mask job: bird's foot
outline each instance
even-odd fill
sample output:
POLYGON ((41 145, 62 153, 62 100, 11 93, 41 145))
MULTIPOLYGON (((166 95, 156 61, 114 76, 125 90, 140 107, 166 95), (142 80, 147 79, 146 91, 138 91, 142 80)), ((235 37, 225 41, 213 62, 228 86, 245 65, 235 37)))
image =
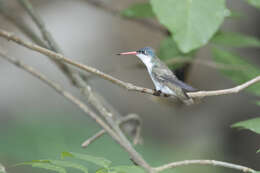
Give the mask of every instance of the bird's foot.
POLYGON ((164 97, 170 97, 170 95, 168 94, 163 94, 164 97))
POLYGON ((154 89, 154 91, 153 95, 156 96, 160 96, 162 92, 163 91, 154 89))

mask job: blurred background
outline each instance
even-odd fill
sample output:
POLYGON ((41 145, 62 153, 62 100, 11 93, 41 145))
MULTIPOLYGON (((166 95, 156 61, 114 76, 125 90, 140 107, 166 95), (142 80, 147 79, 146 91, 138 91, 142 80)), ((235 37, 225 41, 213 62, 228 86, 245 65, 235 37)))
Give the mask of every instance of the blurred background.
MULTIPOLYGON (((90 81, 93 87, 102 95, 123 115, 135 113, 141 117, 143 122, 142 135, 144 139, 144 144, 135 146, 148 162, 155 166, 172 161, 194 159, 210 159, 226 161, 243 165, 260 170, 260 155, 255 152, 259 147, 259 136, 249 131, 241 131, 229 127, 236 122, 259 116, 260 112, 258 107, 253 103, 257 98, 246 92, 233 95, 206 98, 199 104, 190 107, 176 106, 169 104, 163 104, 155 97, 128 91, 101 79, 93 77, 90 81)), ((105 135, 86 149, 81 149, 81 143, 100 129, 90 118, 85 118, 80 110, 37 79, 0 58, 0 161, 10 173, 21 172, 48 172, 27 166, 17 167, 12 166, 17 163, 26 161, 50 158, 59 158, 61 151, 71 151, 85 153, 106 158, 112 161, 114 165, 127 165, 132 164, 127 154, 109 136, 105 135)), ((161 40, 165 38, 165 34, 136 22, 121 17, 94 6, 86 0, 31 0, 32 3, 45 21, 46 25, 62 49, 68 57, 99 69, 122 80, 153 89, 153 85, 145 69, 136 66, 141 63, 135 56, 118 57, 115 53, 134 50, 147 46, 157 49, 161 40)), ((0 45, 1 49, 7 50, 9 54, 20 59, 36 68, 75 94, 80 97, 79 93, 68 84, 67 80, 47 58, 13 43, 0 38, 0 45)), ((203 90, 223 89, 236 85, 226 78, 218 70, 197 64, 190 66, 185 81, 197 88, 203 90)), ((259 36, 259 11, 240 0, 228 1, 228 6, 247 14, 239 20, 225 20, 223 27, 227 30, 237 31, 253 35, 259 36)), ((39 34, 38 30, 25 11, 13 0, 2 0, 16 19, 25 22, 39 34)), ((234 172, 233 170, 211 167, 191 167, 172 169, 167 172, 222 172, 234 172)), ((0 18, 1 28, 15 33, 24 39, 28 40, 2 12, 0 18)), ((241 54, 247 57, 250 61, 260 65, 259 56, 259 49, 240 49, 241 54)), ((142 2, 135 0, 110 0, 106 3, 117 9, 123 9, 135 2, 142 2)), ((199 59, 211 59, 207 46, 198 53, 199 59)), ((92 173, 96 168, 90 166, 92 173)))

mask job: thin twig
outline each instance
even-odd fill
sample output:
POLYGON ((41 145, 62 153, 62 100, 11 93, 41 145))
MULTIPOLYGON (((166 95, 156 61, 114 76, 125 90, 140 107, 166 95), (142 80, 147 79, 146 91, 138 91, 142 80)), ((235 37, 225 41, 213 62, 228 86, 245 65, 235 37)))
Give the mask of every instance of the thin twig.
MULTIPOLYGON (((48 43, 50 49, 56 52, 62 53, 61 52, 61 50, 58 45, 55 41, 51 34, 49 33, 41 17, 40 16, 28 0, 17 0, 24 8, 28 13, 36 25, 37 25, 41 32, 45 41, 48 43)), ((67 75, 73 84, 76 84, 77 82, 76 76, 75 72, 68 67, 67 66, 67 65, 54 59, 54 63, 67 75)))
POLYGON ((11 57, 7 56, 4 52, 0 51, 0 57, 4 58, 4 59, 22 69, 28 72, 35 77, 39 79, 52 88, 58 93, 60 94, 73 103, 81 110, 86 114, 83 115, 88 115, 94 120, 104 129, 105 129, 108 134, 118 143, 134 158, 135 158, 142 167, 146 168, 148 172, 152 173, 151 167, 145 162, 144 163, 142 159, 135 150, 133 152, 133 148, 127 145, 123 142, 122 142, 120 137, 116 134, 116 132, 109 127, 105 122, 86 105, 78 99, 71 94, 65 90, 59 85, 51 81, 44 75, 38 72, 33 68, 29 66, 24 64, 20 61, 11 57))
MULTIPOLYGON (((88 72, 92 73, 119 86, 120 86, 130 91, 134 91, 148 94, 152 95, 156 95, 154 90, 137 86, 131 83, 127 83, 120 80, 114 77, 104 73, 94 68, 77 62, 70 59, 66 57, 61 54, 56 53, 52 51, 31 43, 29 42, 24 41, 18 37, 6 31, 0 29, 0 37, 3 37, 7 39, 15 42, 23 46, 40 53, 53 58, 54 59, 67 63, 85 71, 88 72)), ((256 83, 260 81, 260 76, 258 76, 253 79, 245 83, 232 88, 228 89, 209 91, 204 91, 192 92, 186 93, 192 98, 201 98, 205 97, 214 96, 224 95, 237 93, 256 83)))
MULTIPOLYGON (((117 123, 122 126, 123 124, 133 120, 138 122, 138 125, 136 127, 136 131, 133 142, 135 145, 139 143, 140 143, 141 124, 141 120, 140 120, 139 116, 138 116, 135 114, 130 114, 125 117, 122 117, 117 123)), ((91 144, 92 143, 106 133, 107 132, 103 129, 101 130, 91 137, 83 142, 81 146, 84 148, 91 144)))
POLYGON ((161 166, 154 168, 155 170, 155 172, 160 172, 168 169, 175 168, 180 166, 193 165, 209 165, 222 167, 234 169, 239 170, 246 173, 253 173, 256 171, 252 169, 247 167, 230 163, 220 161, 210 160, 186 160, 184 161, 180 161, 171 163, 161 166))
POLYGON ((231 94, 238 93, 243 90, 256 83, 260 81, 260 76, 258 76, 242 84, 232 88, 220 90, 208 91, 201 91, 190 93, 188 93, 189 96, 193 98, 200 98, 212 96, 217 96, 231 94))
POLYGON ((101 130, 94 135, 83 142, 81 146, 84 148, 85 148, 99 138, 104 134, 105 134, 106 131, 103 129, 101 130))

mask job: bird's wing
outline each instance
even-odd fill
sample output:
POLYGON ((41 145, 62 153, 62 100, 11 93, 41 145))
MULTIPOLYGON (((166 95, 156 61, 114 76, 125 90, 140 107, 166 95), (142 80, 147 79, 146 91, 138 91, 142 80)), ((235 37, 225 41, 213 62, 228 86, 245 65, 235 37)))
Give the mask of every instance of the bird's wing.
POLYGON ((155 65, 152 70, 152 73, 153 77, 157 79, 160 83, 166 86, 170 89, 175 92, 176 96, 183 102, 187 105, 190 105, 194 103, 193 99, 189 97, 186 93, 186 92, 190 91, 194 91, 195 89, 187 84, 177 79, 177 78, 167 66, 163 64, 159 64, 161 65, 155 65))
POLYGON ((157 80, 161 83, 171 88, 174 87, 171 85, 175 85, 181 88, 186 92, 192 92, 197 91, 196 89, 189 85, 179 80, 172 72, 168 67, 162 69, 162 68, 155 66, 152 71, 154 72, 152 73, 157 80))

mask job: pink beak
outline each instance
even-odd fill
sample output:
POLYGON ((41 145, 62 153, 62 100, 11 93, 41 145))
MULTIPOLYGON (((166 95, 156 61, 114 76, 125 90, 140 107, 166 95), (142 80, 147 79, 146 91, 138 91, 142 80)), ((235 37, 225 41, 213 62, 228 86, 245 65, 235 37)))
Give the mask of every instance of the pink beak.
POLYGON ((127 52, 119 53, 116 55, 136 55, 138 53, 135 51, 131 51, 133 52, 127 52))

